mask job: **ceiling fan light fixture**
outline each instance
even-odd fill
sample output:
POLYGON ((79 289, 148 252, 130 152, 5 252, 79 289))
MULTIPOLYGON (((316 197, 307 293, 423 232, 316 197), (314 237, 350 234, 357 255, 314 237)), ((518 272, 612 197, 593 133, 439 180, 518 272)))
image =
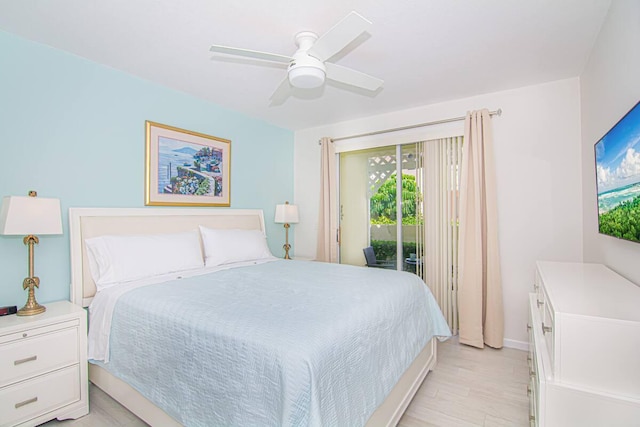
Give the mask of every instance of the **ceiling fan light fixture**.
POLYGON ((319 68, 311 66, 299 66, 289 70, 288 76, 290 84, 296 88, 307 89, 316 88, 322 86, 325 80, 325 72, 319 68))
POLYGON ((371 28, 372 23, 353 10, 348 15, 319 37, 315 32, 305 31, 297 33, 294 38, 296 44, 298 48, 292 56, 288 56, 266 52, 257 51, 220 45, 212 45, 209 51, 226 55, 232 55, 256 59, 283 64, 288 64, 287 77, 281 80, 276 90, 270 97, 273 105, 279 105, 297 89, 307 90, 322 87, 327 79, 344 84, 371 91, 377 91, 382 85, 384 81, 356 70, 329 62, 338 53, 344 51, 346 47, 362 34, 371 28))

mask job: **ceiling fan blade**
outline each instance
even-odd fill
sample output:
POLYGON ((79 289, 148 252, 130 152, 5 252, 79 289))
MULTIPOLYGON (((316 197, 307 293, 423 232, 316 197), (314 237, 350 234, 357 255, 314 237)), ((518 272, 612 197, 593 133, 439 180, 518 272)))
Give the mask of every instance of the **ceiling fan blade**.
POLYGON ((332 57, 343 49, 360 35, 371 27, 372 23, 353 10, 344 18, 320 37, 308 51, 308 54, 324 62, 332 57))
POLYGON ((270 105, 275 106, 283 104, 290 95, 292 94, 293 88, 290 84, 288 77, 285 77, 271 96, 270 99, 271 102, 270 105))
POLYGON ((374 91, 381 87, 384 82, 383 80, 355 70, 332 63, 325 63, 327 78, 339 82, 344 83, 369 90, 374 91))
POLYGON ((218 45, 212 45, 210 49, 212 52, 245 57, 263 60, 267 61, 284 63, 288 63, 293 59, 287 56, 276 54, 245 49, 239 48, 230 47, 218 45))

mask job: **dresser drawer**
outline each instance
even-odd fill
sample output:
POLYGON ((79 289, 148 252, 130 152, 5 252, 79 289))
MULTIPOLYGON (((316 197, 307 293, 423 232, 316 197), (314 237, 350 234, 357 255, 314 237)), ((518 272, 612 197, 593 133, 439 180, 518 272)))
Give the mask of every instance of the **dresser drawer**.
POLYGON ((556 370, 555 363, 556 365, 555 356, 555 339, 554 335, 555 331, 555 324, 553 308, 546 293, 544 299, 543 313, 541 326, 545 340, 552 370, 556 370))
POLYGON ((537 397, 538 393, 537 384, 534 379, 534 377, 530 377, 528 386, 529 400, 529 405, 528 418, 530 427, 534 427, 539 426, 537 419, 537 397))
POLYGON ((9 426, 26 421, 80 400, 79 366, 75 365, 26 381, 0 389, 0 425, 9 426))
POLYGON ((541 319, 544 319, 544 313, 547 300, 544 290, 543 282, 538 281, 534 287, 535 289, 534 295, 535 293, 536 307, 536 311, 541 319))
POLYGON ((537 325, 543 333, 543 334, 548 352, 549 359, 552 369, 554 365, 554 349, 555 345, 554 338, 554 311, 543 283, 539 283, 535 293, 535 305, 531 308, 534 308, 536 313, 535 317, 539 320, 536 320, 537 325))
POLYGON ((544 425, 542 421, 543 415, 541 411, 541 397, 545 380, 545 372, 542 360, 543 357, 547 357, 545 345, 540 345, 541 335, 541 326, 542 322, 538 303, 539 299, 538 294, 530 294, 529 301, 529 352, 528 356, 529 376, 528 392, 529 398, 529 426, 540 426, 544 425))
POLYGON ((34 376, 39 375, 67 366, 78 363, 79 359, 78 348, 78 331, 76 327, 69 328, 40 334, 36 333, 32 335, 30 330, 21 335, 26 337, 0 345, 0 388, 8 385, 34 376))

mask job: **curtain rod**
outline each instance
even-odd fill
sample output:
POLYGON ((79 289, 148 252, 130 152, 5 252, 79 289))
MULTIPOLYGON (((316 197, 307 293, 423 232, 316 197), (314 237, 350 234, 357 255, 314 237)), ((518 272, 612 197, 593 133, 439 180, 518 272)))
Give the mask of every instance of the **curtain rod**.
MULTIPOLYGON (((332 142, 356 138, 360 137, 371 136, 405 130, 435 125, 464 120, 466 119, 466 116, 445 119, 429 122, 395 128, 354 135, 336 138, 332 138, 332 142)), ((490 116, 495 116, 493 115, 501 116, 502 112, 501 108, 490 112, 490 116)))

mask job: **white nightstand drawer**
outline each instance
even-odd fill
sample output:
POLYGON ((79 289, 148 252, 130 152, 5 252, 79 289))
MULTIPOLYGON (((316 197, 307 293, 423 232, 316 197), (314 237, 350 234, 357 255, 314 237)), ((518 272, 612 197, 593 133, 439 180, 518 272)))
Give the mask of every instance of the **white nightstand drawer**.
POLYGON ((51 411, 80 400, 79 366, 75 365, 26 381, 0 389, 0 426, 9 426, 29 420, 51 411))
MULTIPOLYGON (((39 327, 32 327, 24 329, 20 328, 20 330, 12 333, 7 333, 0 335, 0 345, 23 340, 26 338, 32 338, 37 336, 46 334, 64 329, 71 328, 79 326, 79 320, 71 320, 69 321, 54 323, 39 327)), ((6 319, 9 320, 21 319, 20 317, 14 316, 14 319, 6 319)))
POLYGON ((0 345, 0 387, 25 379, 67 366, 78 363, 78 329, 74 327, 43 334, 31 336, 29 331, 24 332, 27 338, 0 345))

